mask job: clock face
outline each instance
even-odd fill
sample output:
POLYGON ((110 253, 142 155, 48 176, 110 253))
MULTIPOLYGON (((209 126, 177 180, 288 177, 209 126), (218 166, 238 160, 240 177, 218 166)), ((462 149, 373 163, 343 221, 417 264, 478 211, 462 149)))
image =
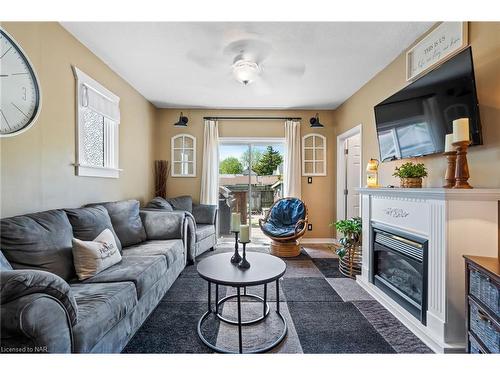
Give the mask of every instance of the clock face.
POLYGON ((5 137, 12 136, 28 129, 35 121, 40 108, 40 93, 38 81, 32 66, 20 47, 16 43, 4 30, 0 29, 0 136, 5 137))

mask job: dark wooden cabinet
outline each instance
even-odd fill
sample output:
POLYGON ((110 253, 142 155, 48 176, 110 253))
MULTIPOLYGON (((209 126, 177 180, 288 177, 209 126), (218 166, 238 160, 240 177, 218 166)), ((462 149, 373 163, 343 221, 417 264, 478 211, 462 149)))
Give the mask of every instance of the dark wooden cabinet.
POLYGON ((500 353, 500 267, 498 258, 474 256, 464 256, 466 267, 466 308, 467 348, 467 353, 500 353))

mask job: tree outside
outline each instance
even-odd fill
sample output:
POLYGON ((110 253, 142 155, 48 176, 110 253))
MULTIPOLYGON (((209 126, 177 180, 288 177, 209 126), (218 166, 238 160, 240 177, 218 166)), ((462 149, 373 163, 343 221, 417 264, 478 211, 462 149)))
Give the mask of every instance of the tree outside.
POLYGON ((227 158, 221 161, 219 165, 219 173, 222 174, 241 174, 243 171, 243 167, 241 162, 235 157, 227 157, 227 158))
POLYGON ((253 169, 258 175, 272 175, 279 165, 283 163, 283 158, 279 151, 274 149, 272 146, 268 146, 265 152, 261 156, 253 169))
MULTIPOLYGON (((260 150, 253 148, 252 151, 252 167, 251 169, 255 171, 255 167, 256 167, 263 154, 260 150)), ((244 170, 249 168, 250 160, 250 151, 247 149, 242 155, 240 158, 241 163, 244 170)))

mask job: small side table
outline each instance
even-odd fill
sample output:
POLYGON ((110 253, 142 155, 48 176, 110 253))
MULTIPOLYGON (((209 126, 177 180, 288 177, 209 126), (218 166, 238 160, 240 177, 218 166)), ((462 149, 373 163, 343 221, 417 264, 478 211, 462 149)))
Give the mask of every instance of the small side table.
POLYGON ((242 336, 242 326, 256 324, 263 321, 269 316, 270 310, 267 300, 267 283, 276 282, 276 313, 283 323, 283 329, 279 337, 270 344, 264 347, 254 348, 244 354, 266 352, 277 346, 287 336, 287 324, 280 311, 279 292, 279 279, 285 274, 286 266, 284 261, 272 255, 254 252, 248 252, 247 257, 252 266, 248 269, 240 269, 230 262, 231 253, 224 253, 210 256, 197 263, 197 273, 208 282, 208 293, 207 310, 199 320, 197 330, 199 336, 203 343, 215 351, 223 353, 243 353, 242 336), (211 314, 215 314, 218 319, 231 325, 238 326, 238 351, 231 351, 217 346, 209 342, 202 333, 202 326, 204 322, 211 314), (247 321, 242 321, 241 315, 241 300, 243 296, 262 302, 263 306, 261 316, 255 319, 247 321), (226 318, 220 312, 220 307, 225 301, 237 298, 237 305, 238 317, 237 321, 226 318), (229 286, 237 288, 237 293, 225 297, 219 300, 218 291, 220 285, 229 286), (264 291, 263 297, 247 293, 246 288, 254 285, 263 285, 264 291), (215 308, 212 307, 212 284, 215 284, 215 308))

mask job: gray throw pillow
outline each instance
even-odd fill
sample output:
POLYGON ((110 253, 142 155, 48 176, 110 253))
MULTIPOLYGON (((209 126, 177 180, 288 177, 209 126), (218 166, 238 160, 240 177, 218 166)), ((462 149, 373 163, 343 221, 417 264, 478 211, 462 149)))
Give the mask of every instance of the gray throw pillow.
POLYGON ((105 207, 108 212, 115 231, 123 247, 131 246, 145 241, 147 237, 139 213, 140 205, 138 200, 128 200, 126 201, 108 202, 98 204, 105 207))
POLYGON ((75 276, 72 254, 72 243, 73 233, 71 225, 66 214, 63 210, 52 210, 8 218, 0 220, 0 248, 12 267, 16 269, 34 269, 47 271, 55 274, 68 281, 75 276))
POLYGON ((121 251, 122 247, 121 243, 113 227, 108 211, 102 206, 95 206, 93 207, 87 207, 72 209, 64 209, 67 215, 73 229, 73 236, 78 239, 84 241, 92 241, 101 233, 106 229, 110 229, 115 238, 117 248, 121 251))
POLYGON ((76 301, 67 282, 58 276, 48 272, 36 270, 9 270, 0 272, 0 305, 15 299, 28 295, 36 293, 41 293, 49 295, 55 298, 62 303, 69 315, 72 325, 77 324, 77 306, 76 301))
POLYGON ((192 200, 192 196, 181 196, 173 198, 168 198, 167 200, 175 210, 187 211, 191 213, 193 208, 192 200))
POLYGON ((170 212, 173 211, 173 208, 169 202, 165 199, 161 197, 154 197, 146 206, 146 208, 150 208, 159 209, 170 212))

